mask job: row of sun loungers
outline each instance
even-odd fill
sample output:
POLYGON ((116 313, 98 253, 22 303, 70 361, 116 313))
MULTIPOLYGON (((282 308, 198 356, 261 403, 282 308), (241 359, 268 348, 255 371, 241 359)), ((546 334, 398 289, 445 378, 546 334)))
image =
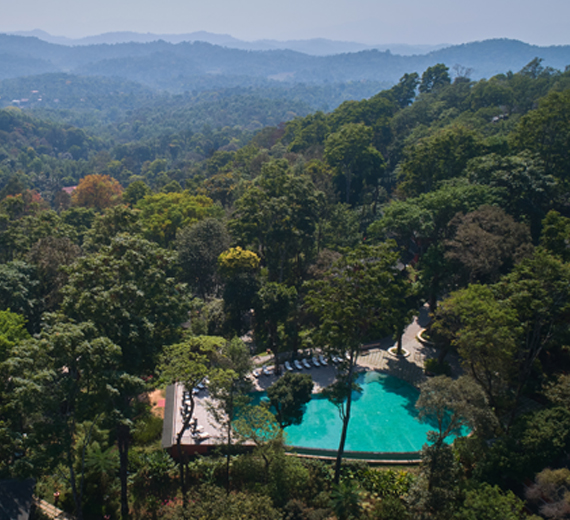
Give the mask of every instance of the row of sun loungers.
MULTIPOLYGON (((326 358, 322 355, 315 356, 310 359, 304 358, 301 360, 295 359, 292 363, 288 361, 284 361, 284 366, 287 371, 292 372, 296 369, 298 370, 309 369, 316 367, 327 366, 328 362, 326 358)), ((252 373, 256 378, 263 374, 264 375, 269 375, 273 374, 273 368, 264 365, 260 368, 255 369, 252 373)), ((329 359, 335 364, 341 363, 341 357, 333 356, 329 359)))

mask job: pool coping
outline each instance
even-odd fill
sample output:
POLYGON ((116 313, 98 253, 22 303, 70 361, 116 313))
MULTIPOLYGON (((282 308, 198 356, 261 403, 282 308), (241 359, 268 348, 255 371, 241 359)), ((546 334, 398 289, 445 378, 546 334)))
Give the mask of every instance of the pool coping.
MULTIPOLYGON (((420 452, 368 452, 346 451, 343 454, 343 459, 352 460, 357 460, 372 464, 418 464, 421 460, 420 452)), ((337 454, 337 450, 332 450, 313 448, 309 448, 286 445, 286 451, 297 456, 307 458, 313 458, 330 461, 336 460, 337 454)))

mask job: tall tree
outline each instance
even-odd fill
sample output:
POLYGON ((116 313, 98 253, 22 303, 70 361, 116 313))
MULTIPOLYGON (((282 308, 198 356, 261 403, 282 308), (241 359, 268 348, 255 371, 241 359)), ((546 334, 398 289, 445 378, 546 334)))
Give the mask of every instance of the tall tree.
MULTIPOLYGON (((147 375, 153 371, 161 346, 177 342, 181 332, 180 325, 187 320, 189 304, 183 288, 176 283, 173 270, 176 265, 175 255, 142 238, 121 234, 112 239, 110 245, 102 247, 99 252, 79 259, 70 268, 69 284, 62 290, 63 298, 61 312, 76 321, 92 321, 99 334, 106 336, 121 348, 122 360, 121 366, 129 374, 135 376, 147 375)), ((120 458, 121 498, 122 515, 125 519, 128 515, 127 488, 127 470, 130 428, 129 415, 140 389, 137 385, 128 384, 121 388, 117 398, 117 409, 121 411, 117 425, 120 458)))
POLYGON ((371 128, 359 123, 349 123, 341 127, 339 131, 329 135, 325 143, 324 160, 336 171, 335 180, 338 190, 342 195, 345 203, 353 205, 359 201, 365 186, 377 194, 378 182, 385 170, 385 163, 381 153, 372 144, 373 132, 371 128))
POLYGON ((285 345, 285 329, 286 323, 290 315, 296 306, 297 294, 295 287, 289 287, 284 284, 280 284, 275 282, 269 282, 262 285, 257 295, 255 308, 255 325, 256 341, 272 352, 274 356, 276 373, 280 374, 279 352, 283 350, 285 345))
POLYGON ((13 348, 10 357, 11 386, 24 419, 26 432, 50 454, 52 465, 63 459, 67 468, 77 517, 83 519, 83 499, 86 449, 89 442, 89 434, 83 441, 82 447, 76 444, 79 424, 89 421, 94 426, 103 413, 110 412, 108 405, 120 384, 120 348, 107 338, 98 336, 92 324, 55 323, 52 327, 43 331, 37 339, 29 340, 13 348), (77 455, 80 461, 80 473, 76 474, 75 464, 77 455))
POLYGON ((272 412, 265 406, 260 405, 250 406, 245 407, 240 413, 233 425, 234 431, 241 439, 250 441, 255 444, 257 453, 263 458, 265 467, 265 482, 268 483, 272 453, 283 451, 283 433, 281 428, 272 412))
POLYGON ((355 382, 355 367, 362 343, 368 339, 384 335, 392 330, 395 318, 392 302, 401 298, 407 292, 407 284, 401 276, 398 267, 398 254, 392 250, 394 243, 385 243, 377 247, 362 246, 338 260, 322 279, 307 283, 306 309, 318 319, 318 328, 315 335, 316 342, 328 350, 339 355, 343 361, 341 365, 337 383, 331 392, 332 401, 339 406, 343 424, 335 466, 335 483, 339 482, 341 465, 351 412, 352 392, 355 382))
MULTIPOLYGON (((503 278, 496 286, 497 297, 509 303, 516 312, 521 330, 516 357, 517 377, 515 388, 515 400, 519 401, 531 373, 544 350, 566 342, 569 334, 568 317, 570 310, 570 266, 538 248, 533 256, 520 262, 511 273, 503 278)), ((514 408, 511 414, 511 424, 515 417, 514 408)))
POLYGON ((193 390, 200 382, 210 374, 213 362, 217 357, 225 342, 224 338, 211 336, 197 336, 188 339, 182 343, 166 346, 161 356, 158 369, 162 381, 168 384, 179 383, 189 392, 190 404, 183 416, 183 423, 176 435, 180 481, 183 503, 183 507, 186 508, 187 502, 187 460, 182 449, 182 437, 189 428, 193 417, 195 406, 195 401, 193 390))
POLYGON ((236 210, 229 224, 230 229, 242 245, 250 245, 255 247, 267 268, 270 281, 297 283, 301 280, 315 253, 314 237, 319 215, 319 209, 322 197, 308 177, 304 175, 293 175, 286 160, 277 160, 265 164, 254 183, 236 203, 236 210))
POLYGON ((183 272, 184 280, 197 290, 199 295, 204 299, 207 295, 214 294, 219 283, 217 275, 217 261, 220 254, 228 249, 230 245, 230 237, 223 223, 215 219, 205 219, 186 228, 180 229, 177 234, 176 243, 176 248, 178 252, 178 259, 183 272))
POLYGON ((406 263, 410 261, 410 252, 415 255, 421 283, 432 312, 437 308, 437 301, 449 281, 449 271, 445 257, 444 240, 451 238, 452 229, 449 225, 458 212, 465 213, 476 210, 482 205, 495 203, 497 195, 491 187, 471 184, 464 181, 445 183, 435 191, 402 201, 398 200, 390 202, 384 209, 383 217, 368 227, 368 237, 375 239, 394 238, 404 251, 403 258, 406 263))
POLYGON ((421 82, 419 86, 419 93, 427 93, 434 92, 445 86, 450 84, 451 80, 449 74, 449 68, 443 64, 441 63, 427 68, 422 75, 421 82))
POLYGON ((251 368, 251 361, 249 351, 245 344, 237 338, 226 343, 217 362, 217 370, 213 371, 210 379, 209 388, 212 399, 209 405, 209 410, 215 421, 224 429, 226 457, 226 490, 229 495, 231 486, 230 477, 230 463, 232 452, 233 438, 232 434, 234 421, 240 408, 246 405, 250 399, 247 394, 251 389, 251 381, 246 377, 251 368))
POLYGON ((218 262, 219 272, 224 283, 223 299, 228 323, 228 327, 231 331, 239 336, 248 328, 246 317, 247 313, 253 308, 259 286, 258 277, 259 273, 260 259, 258 255, 251 251, 245 250, 238 246, 230 249, 219 255, 218 262))
POLYGON ((398 176, 399 183, 398 188, 399 192, 407 197, 411 197, 432 191, 436 187, 438 182, 462 176, 468 161, 479 154, 482 148, 480 137, 472 130, 462 125, 452 125, 435 131, 431 134, 407 146, 404 151, 404 157, 400 164, 398 176))
POLYGON ((471 285, 464 289, 451 293, 437 308, 431 328, 431 333, 441 349, 441 362, 445 353, 451 348, 455 348, 461 356, 464 368, 484 390, 491 406, 499 416, 513 405, 509 390, 516 376, 515 359, 518 347, 518 335, 520 331, 516 312, 508 303, 497 298, 490 287, 481 285, 471 285))

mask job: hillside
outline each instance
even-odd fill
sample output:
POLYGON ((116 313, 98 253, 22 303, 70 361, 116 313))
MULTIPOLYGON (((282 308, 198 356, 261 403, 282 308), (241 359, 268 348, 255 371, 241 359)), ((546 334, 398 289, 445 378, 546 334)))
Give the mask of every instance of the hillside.
POLYGON ((491 40, 448 47, 424 55, 402 56, 386 51, 370 50, 319 57, 288 50, 252 51, 228 48, 198 41, 173 44, 163 41, 75 46, 56 45, 31 37, 0 35, 0 79, 55 72, 64 72, 89 76, 117 77, 138 82, 154 88, 175 92, 190 90, 205 79, 219 81, 228 76, 241 78, 235 82, 239 86, 245 86, 254 80, 317 84, 357 81, 373 81, 395 84, 405 72, 420 72, 437 63, 443 63, 452 68, 456 65, 472 70, 471 79, 489 78, 499 72, 519 70, 534 57, 542 58, 546 66, 563 70, 570 62, 570 46, 539 47, 512 40, 491 40))

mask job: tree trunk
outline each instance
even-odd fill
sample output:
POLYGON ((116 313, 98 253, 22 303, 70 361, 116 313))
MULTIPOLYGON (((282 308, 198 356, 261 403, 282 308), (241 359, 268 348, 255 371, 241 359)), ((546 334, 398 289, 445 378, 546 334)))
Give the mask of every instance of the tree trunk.
POLYGON ((346 409, 343 419, 343 423, 340 441, 335 464, 334 483, 339 485, 340 477, 340 472, 349 423, 351 410, 352 396, 352 378, 355 359, 355 355, 354 351, 351 351, 351 355, 349 369, 349 375, 348 379, 350 386, 350 388, 347 396, 346 409))
POLYGON ((75 471, 73 465, 73 459, 71 451, 71 447, 67 450, 68 465, 70 472, 70 483, 72 491, 73 498, 75 506, 76 514, 78 520, 82 520, 83 518, 81 499, 77 491, 75 471))
POLYGON ((350 193, 352 181, 352 174, 351 169, 347 168, 344 171, 345 176, 346 192, 346 204, 350 204, 350 193))
POLYGON ((399 331, 398 333, 397 340, 397 353, 396 351, 397 356, 401 356, 403 352, 402 347, 402 343, 403 331, 399 331))
POLYGON ((227 410, 227 446, 226 469, 226 490, 228 496, 230 492, 230 469, 231 447, 231 440, 232 422, 234 411, 234 399, 233 401, 234 384, 232 383, 231 393, 231 397, 228 409, 227 410))
POLYGON ((183 504, 183 509, 185 512, 187 505, 187 485, 185 473, 186 463, 185 455, 183 454, 181 445, 184 432, 188 430, 193 414, 195 407, 195 402, 191 389, 190 391, 190 409, 185 419, 181 429, 178 433, 176 441, 179 460, 178 462, 179 466, 180 482, 183 504))
POLYGON ((119 473, 121 488, 121 518, 124 520, 128 520, 129 516, 129 511, 127 487, 128 467, 128 460, 129 438, 130 431, 128 426, 124 424, 120 424, 118 431, 118 442, 120 466, 119 473))
POLYGON ((226 492, 228 496, 230 492, 230 462, 231 452, 230 454, 231 446, 231 422, 228 422, 227 440, 227 444, 226 467, 226 492))

